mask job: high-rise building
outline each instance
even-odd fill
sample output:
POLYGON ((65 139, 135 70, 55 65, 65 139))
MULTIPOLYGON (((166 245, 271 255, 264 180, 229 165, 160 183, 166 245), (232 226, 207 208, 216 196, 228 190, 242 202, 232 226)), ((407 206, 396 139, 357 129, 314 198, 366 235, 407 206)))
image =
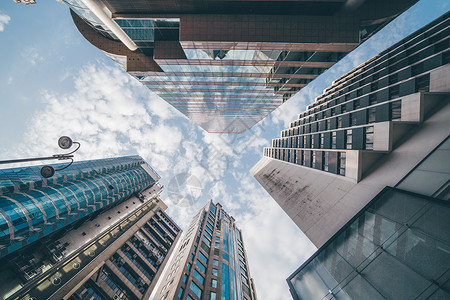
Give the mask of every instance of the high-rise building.
POLYGON ((182 231, 164 212, 167 207, 158 197, 162 188, 158 183, 160 177, 140 156, 130 156, 117 158, 75 162, 69 168, 59 171, 50 179, 41 178, 39 166, 0 170, 0 248, 1 252, 0 285, 0 298, 8 299, 147 299, 153 290, 182 231))
POLYGON ((234 218, 226 213, 219 203, 214 204, 211 200, 192 220, 186 233, 175 252, 157 291, 153 296, 156 300, 171 299, 181 299, 185 300, 204 299, 212 300, 220 299, 238 300, 236 299, 257 300, 253 279, 251 278, 241 230, 236 227, 234 218))
POLYGON ((242 133, 251 127, 399 14, 414 4, 418 0, 377 0, 355 1, 340 0, 248 1, 187 1, 175 0, 162 1, 63 0, 73 9, 72 17, 79 30, 87 40, 124 67, 126 71, 208 132, 242 133))
POLYGON ((287 279, 294 299, 447 299, 450 295, 447 287, 450 273, 449 255, 450 245, 449 231, 450 163, 450 37, 450 13, 447 13, 335 81, 288 129, 282 131, 280 138, 274 139, 272 147, 264 149, 264 156, 251 170, 252 174, 320 250, 287 279))

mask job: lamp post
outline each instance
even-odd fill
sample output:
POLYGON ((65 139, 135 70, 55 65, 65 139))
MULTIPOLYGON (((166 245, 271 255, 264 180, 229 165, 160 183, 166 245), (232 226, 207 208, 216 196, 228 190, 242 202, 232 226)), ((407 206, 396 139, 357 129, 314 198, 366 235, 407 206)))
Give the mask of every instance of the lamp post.
POLYGON ((40 174, 45 178, 49 178, 53 176, 56 172, 64 169, 68 167, 73 163, 73 159, 74 155, 71 155, 75 152, 80 148, 80 142, 73 142, 70 137, 65 136, 61 136, 58 141, 58 146, 63 149, 67 149, 71 148, 73 144, 77 144, 77 148, 69 153, 63 154, 55 154, 51 156, 45 157, 30 158, 9 160, 0 161, 0 164, 16 163, 21 162, 37 161, 44 160, 55 160, 53 159, 61 160, 65 160, 69 159, 72 161, 67 165, 58 169, 56 169, 51 166, 47 165, 42 167, 40 174))

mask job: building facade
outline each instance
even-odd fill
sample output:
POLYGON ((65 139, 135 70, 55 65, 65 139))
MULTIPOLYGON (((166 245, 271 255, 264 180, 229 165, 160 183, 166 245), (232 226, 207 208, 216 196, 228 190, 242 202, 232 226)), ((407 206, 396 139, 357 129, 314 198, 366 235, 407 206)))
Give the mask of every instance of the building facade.
POLYGON ((0 210, 2 234, 0 247, 2 252, 0 275, 0 297, 4 299, 147 299, 153 290, 173 249, 181 234, 181 229, 163 212, 167 207, 158 197, 161 191, 158 174, 139 156, 75 162, 69 168, 59 171, 50 180, 40 177, 40 166, 0 170, 0 210))
POLYGON ((345 75, 338 79, 285 130, 278 139, 274 139, 272 147, 264 149, 264 156, 251 170, 253 175, 319 249, 316 253, 287 279, 293 299, 448 299, 450 292, 447 287, 450 273, 449 203, 450 195, 450 71, 450 12, 442 16, 345 75))
POLYGON ((250 274, 242 233, 235 225, 234 218, 228 215, 219 203, 214 204, 211 200, 192 220, 187 231, 173 255, 174 256, 153 299, 181 299, 186 300, 204 299, 213 300, 217 299, 242 300, 257 300, 253 281, 250 274))
POLYGON ((72 16, 77 27, 86 39, 124 67, 126 71, 208 132, 242 133, 251 127, 399 14, 414 4, 418 0, 371 0, 350 2, 345 0, 319 1, 189 1, 173 0, 161 2, 153 1, 62 0, 73 10, 72 16))

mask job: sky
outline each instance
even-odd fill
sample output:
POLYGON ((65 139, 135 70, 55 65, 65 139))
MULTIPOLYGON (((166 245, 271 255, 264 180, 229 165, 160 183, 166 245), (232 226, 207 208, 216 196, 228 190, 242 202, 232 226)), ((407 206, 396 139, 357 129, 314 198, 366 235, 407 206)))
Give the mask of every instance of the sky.
POLYGON ((67 7, 58 1, 38 0, 37 4, 27 6, 4 0, 0 4, 0 160, 49 155, 60 153, 57 143, 58 136, 66 135, 81 143, 81 148, 76 154, 76 160, 94 159, 139 154, 158 172, 165 188, 161 198, 168 206, 167 213, 182 229, 186 229, 190 220, 210 199, 221 204, 228 213, 235 217, 237 226, 242 230, 251 274, 254 279, 259 299, 290 299, 286 278, 317 250, 285 213, 251 175, 248 170, 262 157, 263 147, 271 146, 271 139, 276 137, 334 80, 449 10, 449 0, 421 0, 407 11, 315 80, 250 130, 240 135, 208 134, 129 75, 117 64, 83 38, 74 25, 67 7))

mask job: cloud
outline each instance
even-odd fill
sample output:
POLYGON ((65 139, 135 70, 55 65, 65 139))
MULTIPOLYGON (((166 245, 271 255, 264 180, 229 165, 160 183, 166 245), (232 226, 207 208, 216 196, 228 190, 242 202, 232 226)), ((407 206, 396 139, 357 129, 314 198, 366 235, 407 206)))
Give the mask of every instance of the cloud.
POLYGON ((7 25, 11 19, 10 16, 9 16, 5 14, 0 13, 0 32, 3 32, 5 28, 5 25, 7 25))
POLYGON ((33 47, 29 47, 31 48, 27 48, 22 51, 22 57, 24 57, 30 64, 35 65, 38 63, 36 62, 42 61, 44 58, 38 53, 38 49, 33 47))

